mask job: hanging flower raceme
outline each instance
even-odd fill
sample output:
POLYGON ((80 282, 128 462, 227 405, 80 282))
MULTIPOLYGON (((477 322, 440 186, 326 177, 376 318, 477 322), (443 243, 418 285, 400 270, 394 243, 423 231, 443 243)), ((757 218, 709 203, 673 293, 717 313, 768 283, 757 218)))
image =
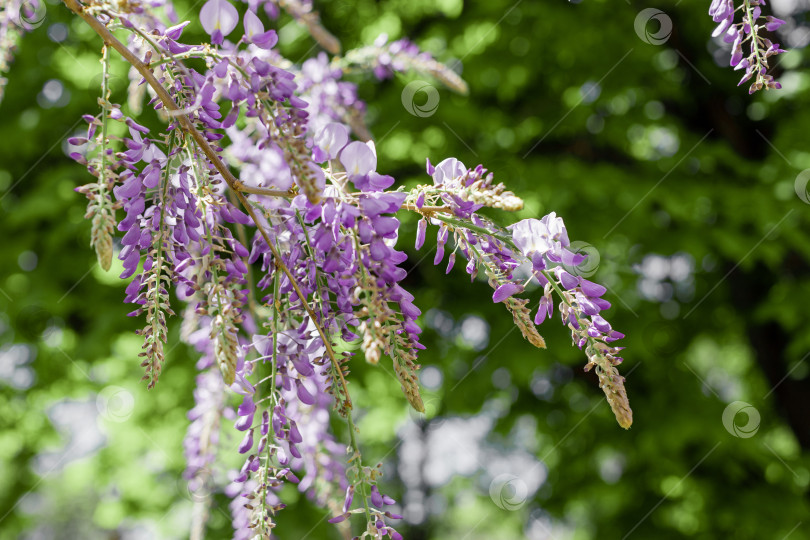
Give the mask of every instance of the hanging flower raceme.
POLYGON ((492 175, 480 166, 470 170, 455 158, 448 158, 434 167, 428 162, 428 171, 435 185, 416 187, 409 195, 413 209, 423 215, 417 234, 417 250, 423 243, 429 218, 440 223, 437 235, 437 253, 433 264, 438 264, 443 258, 451 233, 455 246, 447 271, 452 270, 455 252, 459 250, 467 260, 466 270, 474 278, 482 268, 494 290, 492 301, 503 304, 512 314, 516 325, 528 341, 541 349, 547 345, 536 329, 553 311, 554 302, 552 297, 555 292, 560 300, 558 308, 564 324, 571 330, 574 344, 585 351, 589 360, 585 370, 595 367, 602 388, 620 425, 628 429, 632 423, 632 417, 621 377, 615 367, 623 360, 617 356, 620 348, 607 345, 624 336, 613 329, 600 312, 609 308, 611 304, 602 298, 606 291, 604 287, 574 274, 585 257, 570 250, 570 241, 563 220, 553 212, 541 219, 524 219, 505 230, 475 213, 484 206, 505 209, 520 209, 523 203, 500 184, 494 185, 492 175), (531 284, 542 286, 543 292, 535 316, 531 317, 528 307, 529 300, 517 297, 531 284), (529 268, 529 278, 517 276, 517 268, 529 268))
MULTIPOLYGON (((402 70, 421 70, 463 93, 467 87, 457 75, 405 39, 389 43, 386 38, 331 60, 324 52, 296 67, 277 51, 278 35, 263 22, 284 8, 333 54, 340 49, 307 2, 250 1, 240 26, 238 10, 227 0, 208 0, 198 18, 212 42, 201 45, 183 43, 184 21, 167 28, 150 6, 130 3, 93 3, 95 10, 84 10, 73 0, 65 3, 85 20, 97 17, 93 26, 107 41, 128 49, 132 58, 128 106, 137 113, 146 101, 169 125, 165 131, 150 129, 123 114, 103 84, 100 116, 87 116, 88 135, 71 139, 74 157, 95 179, 79 190, 88 197, 88 218, 92 219, 92 244, 105 270, 116 253, 129 280, 125 300, 137 305, 132 315, 144 315, 142 364, 151 388, 164 366, 164 350, 173 303, 183 305, 181 337, 200 354, 189 427, 184 444, 189 481, 221 490, 230 497, 235 538, 269 538, 274 532, 285 486, 295 486, 339 523, 362 514, 366 537, 397 539, 395 501, 385 494, 380 468, 365 465, 353 421, 354 404, 349 389, 350 364, 358 358, 393 369, 406 400, 416 411, 425 412, 418 381, 421 310, 403 285, 407 256, 399 244, 401 212, 418 213, 417 249, 424 244, 429 223, 438 226, 435 265, 447 260, 447 274, 460 262, 472 279, 483 273, 493 289, 492 300, 505 306, 526 339, 538 348, 547 346, 537 327, 557 309, 579 348, 584 350, 621 425, 628 427, 632 418, 616 366, 622 360, 612 342, 621 337, 604 318, 604 288, 575 274, 583 258, 571 251, 565 225, 555 214, 503 228, 478 213, 483 206, 511 212, 522 209, 523 202, 481 166, 469 169, 453 157, 427 169, 433 183, 405 192, 384 170, 362 118, 365 106, 357 97, 357 84, 342 80, 346 72, 366 70, 382 79, 402 70), (236 453, 243 458, 224 486, 216 452, 236 453), (333 410, 345 423, 352 436, 336 433, 329 418, 333 410), (105 25, 129 33, 126 46, 104 29, 105 25), (542 292, 535 312, 529 298, 538 286, 542 292)), ((171 4, 155 0, 150 5, 165 7, 171 16, 171 4)))
POLYGON ((602 388, 619 424, 626 429, 632 425, 632 414, 624 388, 624 378, 619 375, 615 367, 623 361, 617 355, 622 348, 607 345, 625 336, 613 329, 600 313, 610 307, 610 303, 601 298, 606 293, 606 288, 569 272, 574 271, 585 260, 583 256, 570 252, 567 232, 562 220, 553 213, 540 220, 531 219, 521 221, 511 227, 513 243, 531 265, 533 279, 545 287, 534 322, 539 325, 553 310, 552 290, 560 296, 559 310, 563 323, 571 329, 573 341, 582 350, 584 346, 589 360, 585 370, 595 367, 602 388))
POLYGON ((418 46, 406 38, 390 42, 387 34, 380 34, 371 46, 363 47, 349 51, 337 64, 343 68, 362 68, 371 70, 378 79, 382 80, 392 77, 394 73, 399 72, 414 71, 432 76, 447 87, 461 94, 465 94, 469 91, 466 82, 456 73, 445 65, 437 61, 428 53, 420 50, 418 46))
POLYGON ((777 44, 761 34, 765 32, 774 32, 786 22, 770 15, 763 16, 761 6, 765 5, 765 0, 744 0, 742 5, 736 9, 733 0, 713 0, 708 13, 718 25, 711 36, 715 37, 722 36, 724 42, 732 44, 730 64, 736 70, 746 70, 738 86, 754 78, 749 88, 749 95, 761 89, 778 89, 782 86, 770 73, 769 58, 785 51, 777 44), (736 12, 741 10, 742 14, 740 22, 734 22, 736 12), (747 46, 748 54, 744 54, 744 46, 747 46))

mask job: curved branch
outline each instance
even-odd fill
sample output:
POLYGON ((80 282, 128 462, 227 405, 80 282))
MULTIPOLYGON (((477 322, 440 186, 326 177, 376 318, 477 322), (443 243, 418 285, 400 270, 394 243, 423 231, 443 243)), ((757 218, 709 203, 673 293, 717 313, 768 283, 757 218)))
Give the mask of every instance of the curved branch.
MULTIPOLYGON (((329 338, 319 322, 318 317, 306 301, 307 297, 302 291, 294 276, 284 262, 267 233, 261 225, 253 208, 244 196, 242 192, 255 192, 256 188, 250 188, 234 177, 202 134, 195 127, 188 117, 174 101, 170 94, 156 78, 148 66, 122 43, 97 19, 84 11, 84 7, 76 0, 63 0, 66 7, 82 18, 104 41, 108 45, 114 49, 143 76, 169 111, 173 111, 183 131, 189 135, 223 177, 251 218, 268 246, 279 268, 284 272, 318 331, 331 362, 339 377, 343 389, 347 408, 351 409, 352 405, 343 371, 337 360, 329 338)), ((284 197, 290 195, 282 191, 284 197)), ((261 192, 266 195, 266 191, 261 192)))
POLYGON ((289 197, 289 192, 250 187, 245 185, 232 174, 224 164, 205 138, 193 125, 189 118, 173 100, 169 93, 156 78, 149 67, 122 43, 97 19, 84 11, 84 7, 76 0, 63 0, 64 4, 72 11, 83 19, 104 41, 107 45, 113 48, 129 63, 135 67, 153 89, 164 105, 178 121, 183 131, 190 135, 206 156, 234 191, 252 193, 254 189, 262 189, 262 195, 289 197))

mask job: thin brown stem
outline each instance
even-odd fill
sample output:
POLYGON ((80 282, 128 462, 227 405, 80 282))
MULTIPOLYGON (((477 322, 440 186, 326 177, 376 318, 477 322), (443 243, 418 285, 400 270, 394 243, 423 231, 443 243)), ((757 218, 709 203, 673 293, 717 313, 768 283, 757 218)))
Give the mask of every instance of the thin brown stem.
MULTIPOLYGON (((108 45, 115 49, 126 61, 136 68, 156 93, 168 111, 173 111, 183 131, 190 135, 233 190, 238 192, 243 191, 247 187, 230 172, 202 134, 195 127, 186 114, 177 114, 181 109, 173 100, 169 93, 156 78, 149 67, 122 43, 99 21, 93 16, 85 12, 83 6, 76 0, 63 0, 65 5, 84 20, 104 41, 108 45)), ((280 195, 287 192, 279 192, 276 196, 289 196, 289 194, 280 195)), ((266 195, 272 195, 269 193, 262 193, 266 195)))
POLYGON ((297 194, 293 192, 260 187, 255 187, 244 184, 240 184, 240 187, 238 191, 245 193, 261 195, 284 198, 293 198, 297 194))
POLYGON ((407 204, 403 204, 401 208, 405 210, 410 211, 416 212, 427 216, 439 212, 452 212, 452 208, 448 206, 426 206, 418 207, 415 205, 407 204))

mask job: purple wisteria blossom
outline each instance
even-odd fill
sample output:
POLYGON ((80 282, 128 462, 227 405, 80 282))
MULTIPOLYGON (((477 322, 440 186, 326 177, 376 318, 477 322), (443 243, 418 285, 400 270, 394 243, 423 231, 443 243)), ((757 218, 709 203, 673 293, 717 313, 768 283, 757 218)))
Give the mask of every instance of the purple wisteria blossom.
MULTIPOLYGON (((188 480, 229 495, 235 538, 270 538, 285 504, 282 493, 293 486, 328 512, 334 524, 362 515, 366 537, 401 539, 393 524, 400 519, 377 469, 364 462, 353 419, 354 407, 348 384, 351 363, 359 359, 392 370, 410 407, 425 412, 418 379, 421 328, 419 303, 405 287, 407 256, 400 243, 401 212, 418 213, 416 248, 423 247, 430 223, 438 227, 435 265, 447 260, 446 273, 461 265, 472 280, 483 274, 493 289, 492 301, 504 305, 529 343, 546 348, 536 326, 553 314, 555 293, 561 318, 595 370, 621 426, 630 427, 631 415, 617 366, 621 360, 611 342, 622 337, 603 317, 605 288, 570 273, 584 258, 571 251, 565 224, 553 213, 503 228, 477 212, 485 207, 508 211, 521 210, 523 202, 481 165, 470 169, 453 157, 426 168, 433 182, 407 191, 385 172, 363 118, 365 104, 357 98, 357 85, 342 78, 349 71, 367 71, 382 79, 405 69, 427 73, 462 93, 467 87, 457 74, 406 40, 390 42, 385 38, 332 59, 324 52, 295 66, 277 51, 278 34, 267 26, 281 6, 333 55, 341 49, 307 1, 250 1, 239 25, 239 12, 229 0, 207 0, 198 19, 211 40, 204 45, 187 44, 182 34, 190 21, 178 22, 170 2, 157 0, 121 13, 110 8, 94 27, 109 43, 118 38, 100 29, 115 21, 115 28, 129 34, 123 47, 142 62, 132 61, 127 109, 112 101, 107 82, 111 57, 105 52, 100 114, 85 116, 87 134, 70 141, 81 149, 71 155, 94 179, 77 190, 88 197, 88 216, 92 221, 92 244, 105 271, 117 255, 127 280, 125 301, 136 305, 130 316, 144 316, 142 362, 150 389, 157 383, 164 366, 169 317, 182 307, 181 338, 200 354, 189 427, 184 443, 188 480), (151 130, 135 120, 146 105, 168 122, 165 130, 151 130), (215 457, 222 452, 241 457, 234 471, 220 471, 215 457), (543 292, 533 318, 528 298, 539 284, 543 292), (167 28, 153 8, 163 8, 174 25, 167 28), (332 412, 346 422, 343 431, 333 430, 332 412)), ((84 18, 96 16, 73 6, 84 18)))
POLYGON ((763 16, 761 6, 765 5, 765 0, 744 0, 742 5, 736 9, 733 0, 713 0, 709 9, 709 13, 718 25, 713 32, 712 37, 723 36, 723 42, 732 44, 730 64, 736 70, 744 69, 745 73, 739 82, 738 86, 755 77, 749 88, 749 95, 761 89, 778 89, 782 86, 768 72, 770 68, 768 59, 777 54, 786 52, 780 46, 762 35, 763 31, 774 32, 786 22, 773 16, 763 16), (734 23, 735 14, 739 9, 743 13, 740 22, 734 23), (746 43, 749 51, 747 57, 743 51, 743 47, 746 43))
POLYGON ((254 44, 263 49, 271 49, 278 43, 278 37, 276 31, 272 30, 265 31, 264 26, 260 19, 252 10, 248 10, 245 15, 243 20, 245 33, 244 38, 246 42, 254 44))
POLYGON ((468 91, 466 82, 447 66, 435 60, 430 54, 419 49, 417 45, 407 39, 389 41, 388 34, 380 34, 372 45, 348 51, 342 61, 345 66, 361 66, 371 70, 378 79, 382 80, 392 77, 395 72, 415 71, 428 74, 452 90, 464 94, 468 91))
MULTIPOLYGON (((200 11, 200 21, 205 31, 211 36, 212 44, 217 45, 222 44, 225 36, 229 35, 238 25, 239 15, 235 7, 227 0, 208 0, 202 7, 200 11)), ((251 38, 249 31, 245 33, 251 38)))
MULTIPOLYGON (((420 186, 409 194, 409 200, 424 217, 417 231, 417 249, 423 244, 428 217, 440 223, 437 235, 437 253, 434 264, 441 262, 452 234, 456 249, 468 260, 466 270, 474 280, 482 268, 494 292, 491 300, 496 303, 503 303, 513 316, 515 323, 529 342, 540 348, 545 348, 545 341, 535 328, 553 313, 553 293, 560 299, 558 307, 563 323, 571 330, 574 344, 585 351, 588 358, 587 371, 595 367, 602 388, 620 425, 628 429, 632 422, 632 415, 623 386, 623 379, 615 369, 623 360, 617 355, 621 348, 607 345, 625 336, 613 329, 600 313, 611 305, 602 298, 606 291, 605 287, 568 272, 583 262, 585 257, 570 250, 570 240, 563 220, 553 212, 541 219, 525 219, 504 230, 475 213, 483 207, 519 209, 523 203, 500 184, 494 184, 492 175, 480 166, 470 170, 455 158, 448 158, 434 167, 428 162, 427 173, 432 176, 433 186, 420 186), (535 316, 531 318, 526 299, 517 298, 532 283, 544 287, 535 316), (515 271, 520 267, 530 267, 529 278, 518 278, 515 271)), ((452 268, 452 259, 447 271, 452 268)))

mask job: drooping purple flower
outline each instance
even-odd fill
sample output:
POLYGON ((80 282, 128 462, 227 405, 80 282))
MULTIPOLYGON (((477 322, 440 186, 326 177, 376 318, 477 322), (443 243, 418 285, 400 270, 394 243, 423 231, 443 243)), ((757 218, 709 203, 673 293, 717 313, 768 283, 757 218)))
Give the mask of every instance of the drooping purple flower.
POLYGON ((375 507, 380 508, 383 506, 383 498, 377 486, 373 484, 370 489, 370 496, 371 502, 375 507))
POLYGON ((540 298, 540 303, 538 307, 538 310, 535 316, 534 321, 535 325, 540 325, 545 320, 546 316, 550 317, 553 313, 553 302, 549 294, 544 294, 544 296, 540 298))
POLYGON ((363 191, 375 191, 377 192, 382 191, 390 187, 395 182, 394 178, 388 175, 382 175, 373 171, 365 175, 359 175, 352 177, 352 181, 356 189, 363 191))
POLYGON ((327 160, 336 158, 340 152, 347 144, 349 136, 348 130, 342 123, 330 122, 316 134, 314 141, 316 145, 316 149, 324 152, 314 159, 319 163, 327 160))
POLYGON ((235 29, 238 23, 239 17, 237 10, 228 0, 208 0, 203 6, 200 11, 200 20, 204 30, 212 37, 212 44, 218 45, 222 43, 225 37, 235 29))
POLYGON ((525 219, 512 226, 512 240, 525 257, 531 257, 533 253, 538 253, 543 256, 549 251, 553 249, 553 243, 551 239, 551 233, 546 224, 539 220, 535 219, 525 219))
POLYGON ((433 179, 435 185, 442 185, 450 183, 456 179, 466 174, 467 170, 462 162, 455 158, 446 158, 434 167, 431 166, 428 160, 428 169, 433 179))
POLYGON ((375 170, 377 166, 377 156, 370 146, 365 143, 358 141, 354 141, 345 146, 340 153, 340 161, 347 173, 351 176, 360 175, 358 176, 366 175, 375 170))
POLYGON ((715 22, 719 22, 733 15, 735 9, 734 7, 733 0, 712 0, 709 10, 709 13, 715 22))
POLYGON ((417 227, 417 232, 415 245, 415 249, 419 251, 424 244, 426 236, 427 224, 428 226, 427 220, 423 218, 418 222, 417 227))
POLYGON ((299 381, 296 381, 296 386, 297 396, 299 400, 303 403, 307 405, 312 405, 316 402, 315 398, 307 389, 304 384, 299 381))
POLYGON ((524 287, 519 284, 511 282, 507 282, 499 286, 495 291, 492 297, 493 303, 498 303, 502 302, 508 298, 523 291, 524 287))
POLYGON ((782 87, 768 72, 770 69, 768 57, 784 52, 777 46, 772 48, 772 43, 762 35, 762 30, 774 32, 786 22, 770 15, 763 17, 761 6, 765 5, 765 0, 748 0, 743 7, 735 9, 733 0, 712 0, 709 12, 715 22, 719 23, 712 33, 713 37, 723 36, 723 42, 732 44, 729 64, 736 69, 746 69, 745 75, 739 81, 738 86, 754 77, 754 81, 749 88, 749 95, 761 89, 777 89, 782 87), (740 10, 742 14, 740 22, 734 23, 735 12, 740 10), (748 53, 744 52, 743 47, 747 43, 748 53))
POLYGON ((346 490, 345 496, 342 508, 343 512, 347 512, 351 507, 353 500, 355 489, 355 485, 349 485, 346 490))
POLYGON ((730 64, 732 67, 735 66, 741 62, 743 57, 742 42, 743 34, 739 33, 732 46, 732 55, 730 59, 730 64))
POLYGON ((251 413, 243 416, 240 416, 236 422, 234 427, 239 431, 244 431, 249 430, 253 423, 254 415, 255 414, 251 413))
POLYGON ((253 445, 253 429, 250 429, 245 435, 243 439, 238 448, 239 454, 244 454, 248 452, 252 449, 253 445))
POLYGON ((263 49, 271 49, 278 41, 278 37, 274 29, 265 32, 263 23, 252 10, 248 9, 243 17, 243 21, 245 32, 245 40, 254 44, 263 49))
POLYGON ((252 415, 256 409, 256 405, 255 405, 251 394, 246 395, 239 407, 237 412, 238 416, 243 416, 252 415))
POLYGON ((768 31, 772 32, 776 30, 783 25, 786 24, 786 21, 780 19, 772 16, 765 16, 766 24, 765 26, 768 31))

